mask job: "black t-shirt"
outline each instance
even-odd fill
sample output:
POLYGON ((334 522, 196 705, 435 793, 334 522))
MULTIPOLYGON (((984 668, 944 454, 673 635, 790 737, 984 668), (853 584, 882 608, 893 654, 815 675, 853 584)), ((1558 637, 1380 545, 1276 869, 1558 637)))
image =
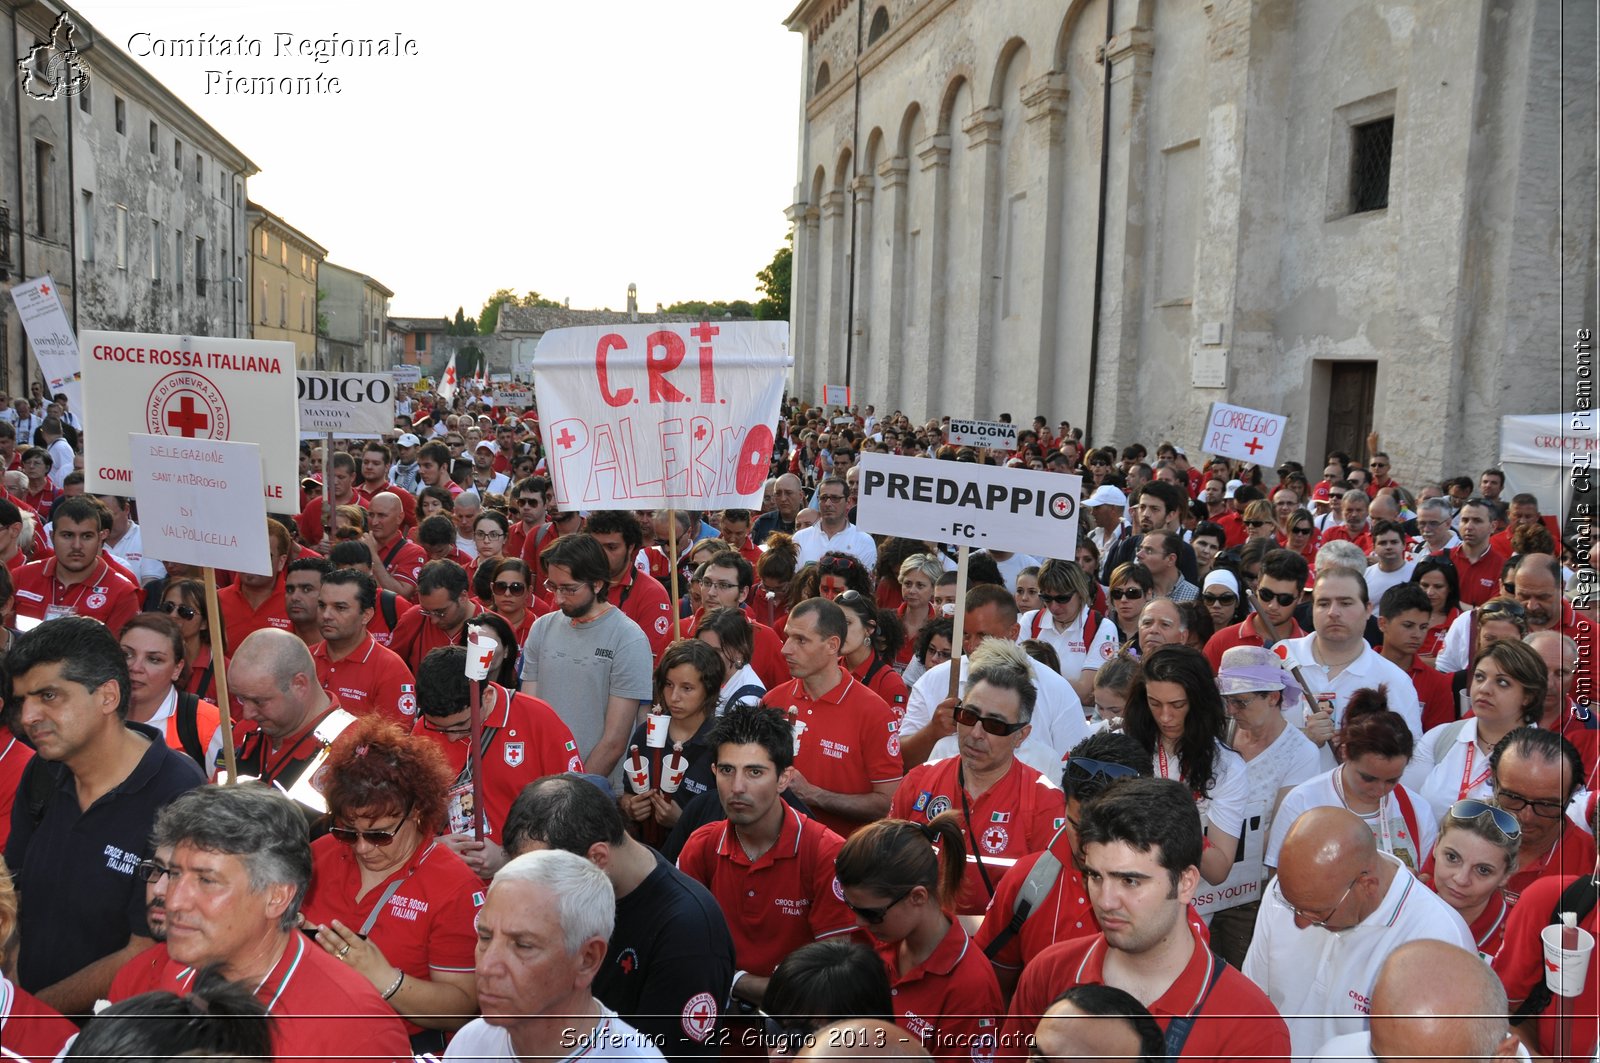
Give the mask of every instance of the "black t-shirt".
POLYGON ((729 993, 735 966, 734 948, 723 914, 711 893, 656 853, 656 869, 634 889, 617 901, 615 927, 602 968, 592 982, 595 996, 655 1042, 669 1060, 718 1056, 721 1048, 714 1041, 707 1043, 729 993))
POLYGON ((200 769, 190 758, 167 747, 163 735, 145 724, 126 723, 151 744, 129 777, 95 802, 87 811, 80 810, 74 777, 64 766, 35 756, 22 773, 4 857, 20 895, 19 923, 21 946, 17 982, 24 990, 36 993, 126 945, 131 935, 147 936, 144 884, 135 877, 136 865, 151 854, 150 836, 157 813, 176 796, 205 783, 200 769), (38 822, 34 822, 30 787, 39 771, 56 779, 38 822))
MULTIPOLYGON (((697 731, 683 746, 682 754, 689 767, 679 787, 671 796, 681 809, 702 794, 716 789, 711 750, 705 741, 717 718, 709 714, 697 731)), ((652 751, 646 747, 647 724, 641 723, 636 728, 629 740, 630 746, 637 746, 641 756, 648 765, 652 751)), ((661 752, 663 761, 673 750, 670 742, 661 752)))

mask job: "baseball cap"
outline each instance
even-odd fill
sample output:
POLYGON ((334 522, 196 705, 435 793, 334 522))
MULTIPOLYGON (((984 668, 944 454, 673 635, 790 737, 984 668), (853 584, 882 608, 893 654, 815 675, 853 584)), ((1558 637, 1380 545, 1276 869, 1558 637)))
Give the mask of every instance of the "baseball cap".
POLYGON ((1232 499, 1235 495, 1237 489, 1243 485, 1241 480, 1235 479, 1227 481, 1225 489, 1224 499, 1232 499))
POLYGON ((399 436, 396 442, 401 447, 414 447, 420 445, 420 440, 417 435, 408 432, 399 436))
POLYGON ((498 449, 494 443, 488 440, 480 440, 475 446, 474 450, 488 450, 494 453, 498 453, 498 449))
POLYGON ((1091 508, 1103 505, 1115 505, 1121 508, 1126 509, 1127 499, 1123 492, 1115 486, 1108 484, 1103 484, 1092 493, 1086 504, 1091 508))

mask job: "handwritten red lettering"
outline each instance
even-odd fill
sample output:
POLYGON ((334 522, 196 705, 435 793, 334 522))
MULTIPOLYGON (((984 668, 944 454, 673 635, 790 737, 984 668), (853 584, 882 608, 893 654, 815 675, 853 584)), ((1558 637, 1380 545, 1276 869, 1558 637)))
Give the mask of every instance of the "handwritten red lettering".
POLYGON ((596 350, 596 369, 599 385, 603 399, 609 406, 616 407, 624 405, 631 401, 634 393, 632 388, 623 388, 615 393, 611 391, 607 375, 606 358, 612 350, 626 350, 627 346, 626 341, 619 335, 611 333, 601 337, 596 350))

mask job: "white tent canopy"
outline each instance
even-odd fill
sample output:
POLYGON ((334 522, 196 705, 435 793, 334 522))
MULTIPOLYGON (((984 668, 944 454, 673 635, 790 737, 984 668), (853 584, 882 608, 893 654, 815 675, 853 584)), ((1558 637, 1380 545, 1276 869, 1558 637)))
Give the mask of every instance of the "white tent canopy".
POLYGON ((1558 414, 1506 416, 1502 418, 1500 459, 1508 480, 1504 497, 1523 491, 1537 495, 1542 512, 1558 515, 1565 523, 1569 500, 1574 488, 1573 470, 1580 467, 1590 470, 1591 483, 1600 457, 1600 440, 1597 436, 1592 412, 1578 415, 1558 414))

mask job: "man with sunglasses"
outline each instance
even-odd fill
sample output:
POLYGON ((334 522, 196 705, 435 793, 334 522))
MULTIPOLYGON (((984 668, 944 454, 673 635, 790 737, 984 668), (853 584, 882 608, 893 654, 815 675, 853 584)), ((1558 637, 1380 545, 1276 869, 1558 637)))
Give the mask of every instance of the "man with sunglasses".
POLYGON ((1447 555, 1458 573, 1462 606, 1481 605, 1500 592, 1500 575, 1508 557, 1492 546, 1491 539, 1498 510, 1495 503, 1485 498, 1475 497, 1463 504, 1457 516, 1456 530, 1462 542, 1447 555))
MULTIPOLYGON (((506 556, 522 557, 533 571, 537 558, 537 552, 554 540, 555 536, 547 521, 547 509, 550 501, 551 485, 546 477, 532 476, 519 481, 513 487, 512 494, 520 518, 511 525, 505 547, 506 556), (533 562, 525 554, 529 536, 535 537, 533 562)), ((538 572, 536 582, 542 581, 544 575, 538 572)))
POLYGON ((1027 657, 1018 645, 990 639, 973 652, 962 702, 954 710, 960 754, 911 769, 895 791, 888 817, 926 823, 948 810, 960 811, 969 854, 957 913, 964 915, 982 915, 1003 875, 1020 857, 1044 848, 1057 831, 1063 811, 1062 795, 1039 772, 1016 758, 1016 750, 1029 735, 1037 691, 1027 657))
POLYGON ((414 674, 394 651, 378 643, 368 628, 376 609, 377 585, 371 576, 349 569, 331 570, 322 577, 316 599, 316 618, 322 640, 311 647, 319 681, 352 714, 360 716, 376 712, 409 730, 417 713, 414 674))
POLYGON ((1583 762, 1576 748, 1559 734, 1531 727, 1521 727, 1505 735, 1489 755, 1494 804, 1515 816, 1523 831, 1515 872, 1503 887, 1507 902, 1515 906, 1522 891, 1545 876, 1571 876, 1593 873, 1596 860, 1596 841, 1565 812, 1582 783, 1583 762))
POLYGON ((877 549, 874 540, 849 521, 849 487, 841 476, 829 476, 821 482, 817 490, 819 519, 817 524, 793 534, 798 553, 797 565, 801 567, 817 562, 829 551, 841 551, 854 556, 870 572, 876 563, 877 549))
POLYGON ((1163 1032, 1168 1059, 1280 1059, 1289 1055, 1289 1030, 1262 991, 1211 952, 1201 932, 1188 917, 1189 905, 1200 883, 1199 862, 1204 842, 1199 814, 1189 789, 1174 780, 1139 778, 1120 781, 1084 808, 1078 830, 1081 839, 1085 885, 1100 932, 1049 946, 1024 970, 1002 1032, 1001 1043, 1025 1045, 1047 1007, 1062 991, 1077 985, 1102 984, 1126 990, 1145 1003, 1163 1032))
POLYGON ((1294 619, 1310 570, 1304 557, 1289 549, 1276 549, 1268 552, 1261 562, 1260 574, 1253 592, 1246 596, 1253 611, 1243 622, 1220 629, 1207 643, 1204 652, 1213 669, 1220 669, 1223 653, 1236 646, 1268 646, 1279 640, 1303 638, 1305 633, 1294 619))
POLYGON ((1306 811, 1290 827, 1279 854, 1278 876, 1265 892, 1243 973, 1262 988, 1288 1022, 1295 1058, 1308 1060, 1332 1037, 1366 1031, 1372 1010, 1373 989, 1385 959, 1405 942, 1435 939, 1475 953, 1476 944, 1462 917, 1391 854, 1380 852, 1371 829, 1357 816, 1344 808, 1323 806, 1306 811))

